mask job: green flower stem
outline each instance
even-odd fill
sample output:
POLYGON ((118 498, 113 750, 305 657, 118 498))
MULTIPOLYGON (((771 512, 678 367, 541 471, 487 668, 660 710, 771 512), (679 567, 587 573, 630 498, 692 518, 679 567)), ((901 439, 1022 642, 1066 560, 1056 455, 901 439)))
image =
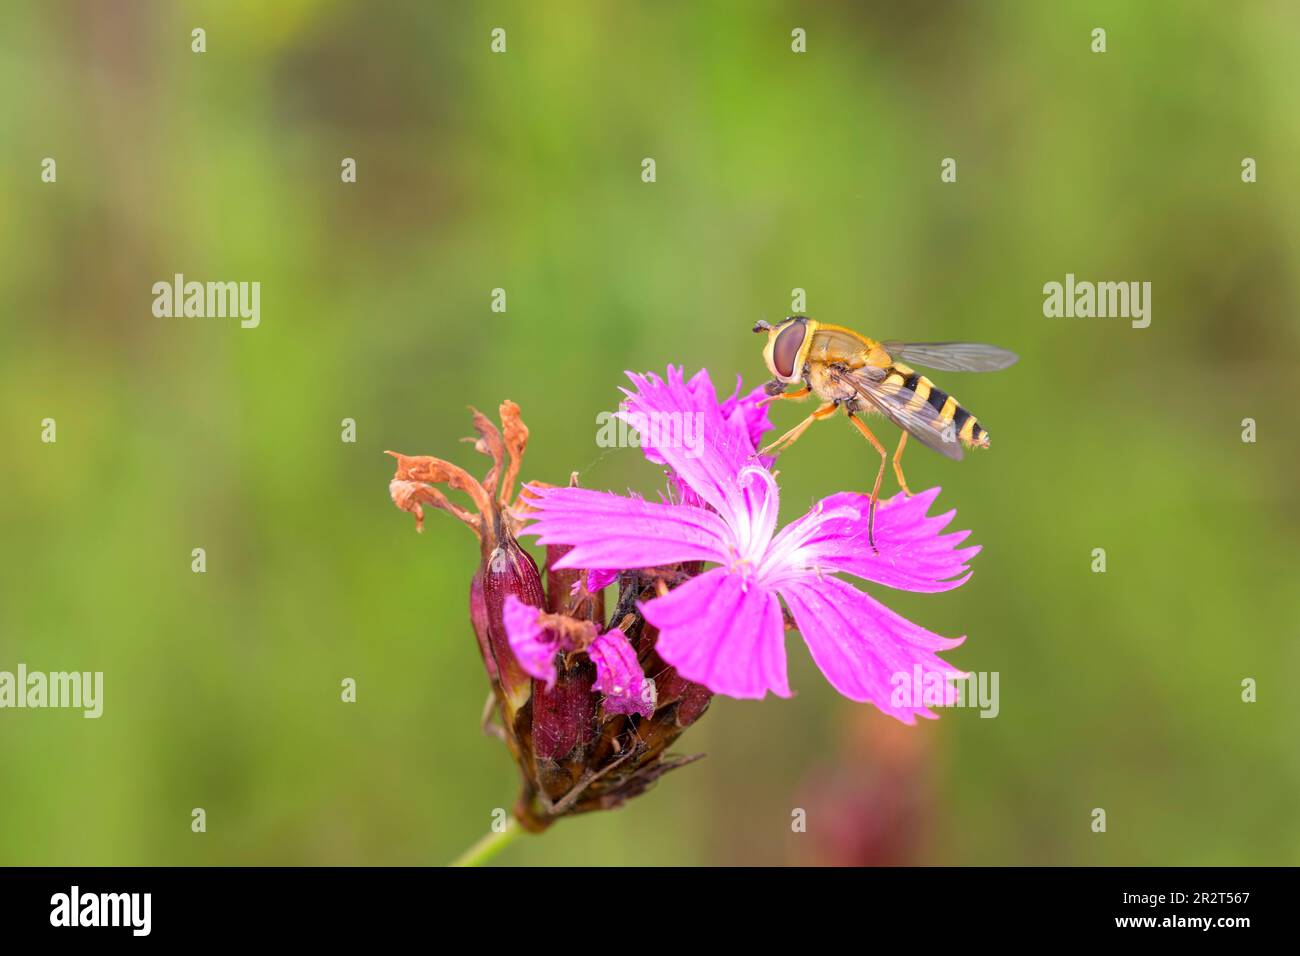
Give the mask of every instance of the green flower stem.
POLYGON ((482 866, 513 842, 524 831, 514 818, 509 817, 504 830, 490 832, 484 836, 451 863, 450 867, 471 867, 482 866))

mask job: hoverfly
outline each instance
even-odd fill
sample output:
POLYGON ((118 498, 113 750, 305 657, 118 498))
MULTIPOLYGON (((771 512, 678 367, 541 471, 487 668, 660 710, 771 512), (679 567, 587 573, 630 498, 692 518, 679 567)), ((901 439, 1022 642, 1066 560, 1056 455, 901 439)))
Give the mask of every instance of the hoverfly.
POLYGON ((905 362, 943 371, 996 371, 1012 365, 1019 357, 1010 351, 988 345, 952 342, 933 343, 879 342, 843 327, 819 323, 805 316, 793 316, 774 326, 760 320, 752 331, 769 333, 763 357, 774 378, 765 388, 771 400, 788 399, 801 400, 814 393, 824 403, 804 420, 758 453, 772 455, 792 445, 812 423, 833 415, 839 407, 882 458, 871 494, 868 527, 870 544, 874 549, 874 514, 889 453, 858 415, 871 412, 882 414, 903 431, 891 461, 901 489, 910 496, 900 462, 909 434, 930 448, 956 461, 963 457, 963 447, 989 448, 989 436, 974 415, 905 362), (804 387, 785 393, 785 386, 800 383, 804 387))

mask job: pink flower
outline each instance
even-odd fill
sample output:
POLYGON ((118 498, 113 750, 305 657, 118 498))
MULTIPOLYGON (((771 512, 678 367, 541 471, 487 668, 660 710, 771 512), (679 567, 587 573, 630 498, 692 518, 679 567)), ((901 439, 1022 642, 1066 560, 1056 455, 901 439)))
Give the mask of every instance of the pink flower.
MULTIPOLYGON (((628 391, 623 416, 640 431, 648 458, 665 464, 684 492, 680 503, 657 502, 584 489, 530 487, 532 523, 521 533, 537 535, 539 543, 572 545, 556 568, 648 568, 695 561, 716 565, 660 597, 640 604, 645 620, 659 630, 656 652, 685 678, 732 697, 789 696, 784 641, 786 622, 782 600, 824 676, 844 696, 868 703, 906 723, 937 715, 916 701, 893 704, 890 694, 899 675, 940 674, 946 680, 964 675, 936 655, 965 640, 943 638, 911 623, 837 575, 845 574, 908 591, 935 592, 957 587, 970 577, 966 563, 978 547, 957 548, 969 532, 940 533, 955 513, 926 517, 939 489, 881 502, 876 517, 877 554, 867 542, 868 497, 851 492, 832 495, 777 532, 779 491, 773 475, 754 453, 767 419, 754 394, 719 405, 705 371, 686 382, 680 369, 670 367, 666 378, 628 373, 637 390, 628 391), (699 416, 693 443, 675 440, 671 430, 644 426, 688 414, 699 416)), ((945 705, 955 701, 955 689, 946 684, 945 705)))

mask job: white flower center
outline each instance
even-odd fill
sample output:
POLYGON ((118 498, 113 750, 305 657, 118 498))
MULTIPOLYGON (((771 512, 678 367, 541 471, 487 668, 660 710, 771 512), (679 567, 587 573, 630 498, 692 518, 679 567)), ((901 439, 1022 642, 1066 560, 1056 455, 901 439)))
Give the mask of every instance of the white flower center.
POLYGON ((737 481, 742 501, 740 507, 733 516, 732 528, 735 538, 733 568, 756 566, 761 562, 771 542, 779 506, 779 492, 774 478, 768 470, 760 466, 748 466, 740 471, 737 481))

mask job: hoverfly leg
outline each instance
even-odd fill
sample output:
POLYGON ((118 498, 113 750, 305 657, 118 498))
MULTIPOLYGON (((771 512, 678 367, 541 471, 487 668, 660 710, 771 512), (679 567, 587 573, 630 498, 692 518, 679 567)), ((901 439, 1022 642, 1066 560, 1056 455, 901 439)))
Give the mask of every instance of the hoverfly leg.
POLYGON ((834 413, 836 406, 834 402, 828 402, 820 407, 799 424, 758 452, 757 455, 767 455, 774 454, 794 443, 811 424, 834 413))
POLYGON ((901 435, 899 443, 893 457, 893 468, 901 488, 904 493, 907 497, 911 497, 912 493, 908 487, 901 466, 901 457, 908 438, 908 431, 903 431, 901 435))
POLYGON ((888 458, 888 452, 865 424, 856 416, 852 412, 848 412, 849 419, 861 433, 874 447, 881 457, 881 462, 870 497, 868 524, 868 537, 869 543, 875 553, 879 553, 874 538, 874 519, 882 480, 888 458))
POLYGON ((767 396, 759 401, 760 406, 776 400, 801 400, 811 395, 811 389, 807 386, 788 393, 783 391, 785 384, 776 379, 763 386, 767 396))

